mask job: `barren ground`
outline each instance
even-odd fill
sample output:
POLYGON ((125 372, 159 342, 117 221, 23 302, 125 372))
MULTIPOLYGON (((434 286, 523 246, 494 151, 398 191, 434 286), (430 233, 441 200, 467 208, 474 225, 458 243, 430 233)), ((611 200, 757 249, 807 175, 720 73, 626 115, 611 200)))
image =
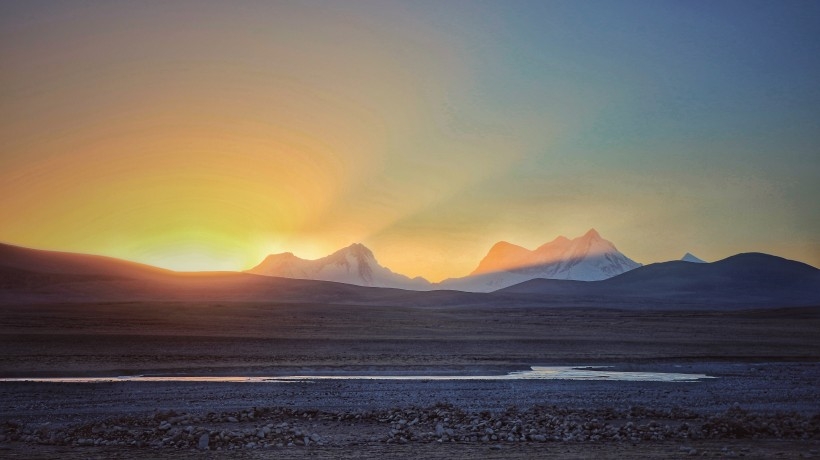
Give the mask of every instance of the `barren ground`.
POLYGON ((351 371, 500 373, 533 365, 614 365, 616 369, 706 373, 720 378, 696 383, 532 381, 507 382, 341 381, 283 384, 122 383, 90 384, 0 383, 0 456, 8 458, 141 458, 147 456, 204 456, 195 448, 202 434, 209 433, 209 448, 241 458, 261 458, 272 453, 290 458, 323 457, 348 458, 423 457, 453 458, 616 457, 720 456, 789 457, 816 455, 820 436, 820 313, 817 308, 760 310, 747 312, 657 312, 596 309, 496 308, 402 308, 310 305, 128 303, 95 305, 1 306, 0 314, 0 377, 15 377, 177 373, 217 375, 284 374, 351 371), (479 420, 485 414, 497 429, 493 440, 479 420), (438 422, 455 431, 444 439, 435 433, 438 422), (398 422, 414 413, 420 420, 410 428, 398 422), (316 434, 321 441, 300 445, 302 434, 316 434), (253 438, 267 425, 273 434, 253 438), (446 403, 447 416, 434 412, 446 403), (503 415, 512 407, 523 415, 503 415), (732 431, 738 423, 750 429, 732 431))

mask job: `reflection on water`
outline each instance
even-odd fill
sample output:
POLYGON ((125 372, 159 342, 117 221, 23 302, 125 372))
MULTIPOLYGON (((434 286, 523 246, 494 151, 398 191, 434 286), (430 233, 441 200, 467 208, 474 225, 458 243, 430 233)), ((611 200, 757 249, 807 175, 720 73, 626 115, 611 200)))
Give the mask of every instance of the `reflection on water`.
POLYGON ((667 373, 663 372, 634 372, 614 371, 599 367, 593 368, 550 366, 534 366, 529 370, 512 372, 502 375, 393 375, 376 373, 368 375, 306 375, 284 376, 142 376, 51 378, 0 378, 1 382, 18 382, 22 381, 39 382, 83 383, 126 382, 226 382, 259 383, 264 382, 277 383, 309 382, 319 380, 408 380, 412 381, 503 380, 577 380, 622 381, 685 382, 695 382, 702 379, 715 378, 704 374, 667 373))

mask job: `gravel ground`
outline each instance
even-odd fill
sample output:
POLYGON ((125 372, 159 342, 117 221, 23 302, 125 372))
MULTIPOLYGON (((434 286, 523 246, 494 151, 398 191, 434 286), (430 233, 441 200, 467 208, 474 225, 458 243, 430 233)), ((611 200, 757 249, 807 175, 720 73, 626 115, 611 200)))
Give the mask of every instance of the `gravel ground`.
POLYGON ((643 406, 661 410, 683 407, 701 413, 713 413, 727 410, 736 403, 749 410, 762 413, 777 412, 797 412, 808 415, 820 412, 820 363, 707 363, 703 364, 620 365, 612 368, 620 370, 645 370, 702 373, 719 378, 686 383, 545 380, 499 381, 461 381, 319 380, 311 382, 273 383, 120 382, 92 384, 0 382, 0 420, 17 419, 25 421, 47 417, 51 421, 66 419, 88 421, 100 416, 114 416, 121 413, 144 414, 163 408, 189 412, 226 411, 275 406, 325 410, 378 410, 445 403, 470 411, 499 411, 511 406, 525 408, 537 405, 551 405, 575 409, 592 409, 604 407, 623 409, 633 406, 643 406))
MULTIPOLYGON (((441 453, 458 457, 484 457, 483 452, 503 453, 524 458, 533 452, 521 445, 544 445, 544 452, 554 452, 569 444, 568 455, 592 455, 599 444, 611 445, 611 455, 631 453, 679 454, 733 456, 751 456, 761 442, 787 441, 778 445, 784 455, 811 455, 820 439, 820 363, 709 363, 701 364, 615 365, 616 369, 707 373, 719 378, 689 383, 583 381, 394 381, 364 380, 279 383, 223 383, 125 382, 89 384, 10 382, 0 384, 0 445, 9 456, 25 453, 62 456, 60 448, 71 447, 77 456, 121 450, 168 455, 190 450, 238 451, 312 449, 315 455, 336 457, 336 449, 375 456, 389 445, 420 444, 434 454, 441 453), (729 450, 701 446, 722 440, 729 450), (589 443, 588 450, 572 451, 577 443, 589 443), (454 446, 468 446, 453 453, 454 446)), ((398 448, 381 453, 389 456, 402 451, 398 448)))
POLYGON ((743 312, 643 312, 607 310, 415 308, 243 304, 115 304, 105 305, 4 306, 0 311, 0 377, 97 376, 156 373, 211 375, 290 375, 314 372, 501 373, 534 365, 611 365, 613 370, 700 373, 718 377, 693 383, 535 380, 515 381, 448 381, 333 380, 285 383, 120 382, 91 384, 0 382, 0 458, 270 458, 615 458, 704 457, 799 458, 817 456, 820 439, 820 312, 812 308, 743 312))

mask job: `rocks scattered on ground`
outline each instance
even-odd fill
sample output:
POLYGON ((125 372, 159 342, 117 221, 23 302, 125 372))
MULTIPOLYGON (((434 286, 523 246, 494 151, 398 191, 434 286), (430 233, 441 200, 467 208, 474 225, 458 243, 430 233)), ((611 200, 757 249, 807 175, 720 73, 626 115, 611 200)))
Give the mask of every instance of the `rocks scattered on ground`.
MULTIPOLYGON (((201 450, 203 450, 208 449, 210 440, 209 433, 203 433, 200 437, 198 443, 197 448, 201 450)), ((193 431, 192 429, 189 433, 193 431)))
MULTIPOLYGON (((485 443, 495 447, 506 443, 587 442, 617 442, 636 443, 657 441, 715 439, 820 439, 820 414, 809 416, 792 413, 757 414, 747 412, 737 405, 718 415, 702 415, 682 409, 658 411, 646 408, 578 410, 536 406, 521 412, 513 406, 502 412, 467 412, 451 405, 439 404, 432 407, 368 411, 333 412, 282 408, 251 409, 237 412, 211 413, 200 415, 161 410, 149 416, 130 416, 78 425, 23 424, 10 421, 0 425, 0 443, 15 442, 76 446, 118 446, 212 450, 256 449, 358 442, 407 443, 485 443), (342 439, 335 435, 340 427, 348 427, 348 431, 358 432, 356 427, 369 428, 361 431, 361 439, 342 439)), ((698 456, 698 450, 684 444, 680 448, 681 453, 698 456)), ((721 452, 724 457, 738 456, 735 451, 721 452)))

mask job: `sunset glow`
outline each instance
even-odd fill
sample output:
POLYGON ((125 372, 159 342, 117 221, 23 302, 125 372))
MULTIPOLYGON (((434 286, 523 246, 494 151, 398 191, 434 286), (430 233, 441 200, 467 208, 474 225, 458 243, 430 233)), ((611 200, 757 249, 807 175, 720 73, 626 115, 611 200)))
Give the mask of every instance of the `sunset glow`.
POLYGON ((802 1, 770 11, 777 1, 750 8, 735 2, 704 4, 641 2, 616 6, 607 2, 175 2, 7 2, 0 6, 0 90, 0 241, 24 246, 108 255, 180 270, 245 270, 269 254, 290 251, 304 258, 318 258, 357 241, 366 244, 391 270, 435 280, 468 274, 493 243, 504 240, 532 249, 560 235, 578 235, 595 226, 641 263, 673 259, 688 251, 713 260, 743 251, 765 251, 820 266, 820 174, 819 7, 802 1))

